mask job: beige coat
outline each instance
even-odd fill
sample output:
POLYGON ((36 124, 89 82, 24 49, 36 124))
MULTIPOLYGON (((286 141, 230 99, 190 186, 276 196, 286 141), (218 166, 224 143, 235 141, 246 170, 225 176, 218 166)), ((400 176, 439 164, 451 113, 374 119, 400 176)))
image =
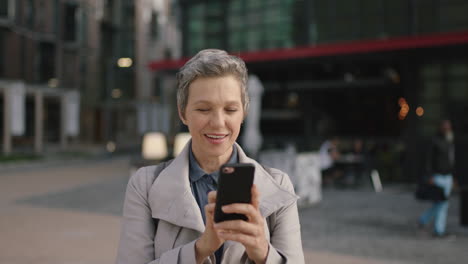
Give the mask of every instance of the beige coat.
MULTIPOLYGON (((200 210, 192 193, 189 180, 189 143, 184 149, 173 161, 169 166, 162 171, 156 179, 154 174, 156 166, 145 167, 138 170, 128 183, 124 205, 121 235, 116 264, 122 264, 167 264, 189 264, 196 263, 195 256, 195 242, 201 235, 205 228, 200 210), (159 219, 156 232, 154 219, 159 219)), ((288 263, 299 264, 304 263, 296 196, 289 178, 285 173, 275 169, 266 170, 254 160, 247 157, 240 147, 236 144, 240 163, 253 163, 255 167, 255 175, 254 182, 260 191, 260 212, 266 219, 265 225, 267 240, 271 243, 266 263, 288 263)), ((248 259, 242 244, 228 240, 224 245, 223 264, 234 264, 253 263, 248 259)), ((216 264, 214 254, 203 263, 216 264)))

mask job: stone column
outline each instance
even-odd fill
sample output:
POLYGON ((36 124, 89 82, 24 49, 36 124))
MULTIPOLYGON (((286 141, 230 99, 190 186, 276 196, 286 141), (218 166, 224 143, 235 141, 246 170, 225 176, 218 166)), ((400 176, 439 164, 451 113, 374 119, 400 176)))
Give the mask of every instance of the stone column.
POLYGON ((66 102, 67 104, 66 95, 67 97, 66 93, 62 93, 60 96, 60 103, 61 115, 60 134, 60 146, 62 150, 65 150, 67 147, 67 134, 66 127, 67 119, 66 121, 68 114, 67 116, 67 111, 66 102))
POLYGON ((4 90, 3 96, 4 94, 4 107, 3 111, 4 115, 3 119, 4 123, 3 128, 4 128, 3 135, 3 154, 6 155, 10 154, 12 150, 12 146, 11 125, 11 109, 9 97, 10 97, 10 88, 8 87, 4 87, 3 92, 4 90))
POLYGON ((42 91, 36 91, 34 95, 35 101, 35 119, 34 146, 34 150, 36 154, 38 154, 42 153, 43 149, 43 132, 44 106, 43 95, 42 91))

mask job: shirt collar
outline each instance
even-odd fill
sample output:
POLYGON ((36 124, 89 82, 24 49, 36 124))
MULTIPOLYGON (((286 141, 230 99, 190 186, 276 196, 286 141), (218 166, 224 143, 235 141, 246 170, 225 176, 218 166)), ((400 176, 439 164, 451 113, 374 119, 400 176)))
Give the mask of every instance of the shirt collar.
MULTIPOLYGON (((189 174, 190 182, 192 183, 197 181, 203 177, 205 175, 211 175, 216 184, 219 176, 219 171, 216 171, 210 174, 206 173, 200 166, 198 162, 196 160, 192 151, 192 149, 190 145, 189 152, 189 174)), ((233 150, 230 158, 227 163, 237 163, 238 161, 237 148, 233 145, 233 150)))

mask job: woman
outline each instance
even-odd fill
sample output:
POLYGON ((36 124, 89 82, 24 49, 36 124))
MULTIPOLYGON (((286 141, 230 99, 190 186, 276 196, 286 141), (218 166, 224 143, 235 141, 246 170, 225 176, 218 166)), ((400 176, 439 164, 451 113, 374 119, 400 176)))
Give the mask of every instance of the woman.
POLYGON ((223 51, 214 49, 201 51, 183 66, 178 75, 177 102, 180 119, 189 129, 192 139, 175 159, 169 163, 142 168, 130 179, 127 189, 124 207, 120 245, 118 250, 117 263, 269 263, 304 263, 300 233, 300 227, 296 202, 297 198, 287 175, 278 170, 265 168, 247 156, 235 141, 248 108, 247 71, 242 60, 223 51), (235 220, 214 224, 213 219, 218 171, 221 165, 234 162, 252 163, 256 166, 251 204, 233 204, 223 207, 225 213, 237 213, 246 215, 249 221, 235 220))

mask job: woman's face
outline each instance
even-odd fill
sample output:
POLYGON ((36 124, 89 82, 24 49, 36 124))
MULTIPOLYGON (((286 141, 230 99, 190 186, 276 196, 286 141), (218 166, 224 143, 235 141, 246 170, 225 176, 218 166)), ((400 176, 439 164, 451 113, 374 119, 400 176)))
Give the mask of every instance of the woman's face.
POLYGON ((225 160, 229 159, 233 145, 239 134, 241 124, 244 116, 243 107, 241 99, 241 88, 239 82, 231 75, 219 77, 204 77, 195 79, 189 86, 189 96, 185 113, 179 113, 181 119, 184 124, 188 126, 192 139, 192 149, 195 155, 199 159, 211 159, 215 158, 225 160))

